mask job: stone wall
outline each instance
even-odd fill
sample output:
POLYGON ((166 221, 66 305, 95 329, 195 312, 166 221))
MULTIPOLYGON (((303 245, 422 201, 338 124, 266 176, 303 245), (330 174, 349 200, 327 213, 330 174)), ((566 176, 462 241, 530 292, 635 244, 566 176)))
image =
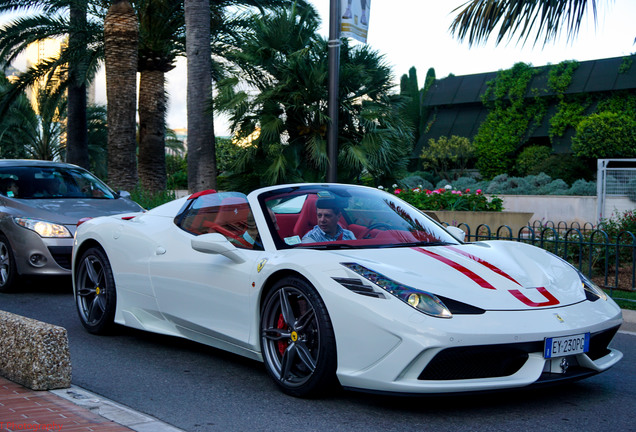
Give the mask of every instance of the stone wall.
MULTIPOLYGON (((539 221, 544 222, 551 221, 556 224, 561 221, 569 224, 576 222, 582 225, 586 223, 598 224, 599 214, 596 196, 572 196, 550 195, 498 195, 503 201, 504 211, 533 212, 534 214, 530 222, 539 221)), ((603 218, 609 218, 618 213, 636 208, 636 204, 627 197, 615 197, 611 196, 606 198, 605 207, 602 212, 603 218)))
POLYGON ((67 332, 65 328, 49 324, 0 310, 0 374, 6 378, 34 390, 46 390, 71 387, 71 364, 67 332))

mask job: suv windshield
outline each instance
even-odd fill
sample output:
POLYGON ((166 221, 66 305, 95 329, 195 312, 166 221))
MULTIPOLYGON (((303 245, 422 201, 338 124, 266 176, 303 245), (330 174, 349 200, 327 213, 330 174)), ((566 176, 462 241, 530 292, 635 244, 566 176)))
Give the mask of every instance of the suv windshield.
POLYGON ((87 171, 78 168, 70 167, 26 166, 0 167, 0 193, 10 198, 31 199, 76 198, 114 199, 116 195, 111 189, 87 171))

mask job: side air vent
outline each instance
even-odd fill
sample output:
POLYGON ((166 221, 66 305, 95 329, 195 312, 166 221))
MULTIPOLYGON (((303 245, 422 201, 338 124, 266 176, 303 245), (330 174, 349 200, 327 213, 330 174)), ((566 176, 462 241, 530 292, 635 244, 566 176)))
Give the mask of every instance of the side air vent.
POLYGON ((337 278, 333 277, 334 280, 353 292, 358 294, 376 298, 386 298, 383 294, 374 290, 371 286, 364 284, 360 279, 354 278, 337 278))

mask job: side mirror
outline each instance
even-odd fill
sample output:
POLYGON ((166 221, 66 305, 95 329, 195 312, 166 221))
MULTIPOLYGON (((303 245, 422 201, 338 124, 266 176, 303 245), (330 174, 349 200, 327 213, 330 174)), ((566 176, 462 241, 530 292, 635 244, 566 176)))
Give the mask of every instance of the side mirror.
POLYGON ((462 229, 455 226, 447 226, 446 229, 453 237, 462 242, 466 241, 465 240, 465 233, 462 229))
POLYGON ((126 198, 130 199, 131 195, 130 192, 123 190, 121 190, 116 193, 122 198, 126 198))
POLYGON ((191 247, 195 250, 199 252, 211 254, 220 254, 235 262, 240 263, 244 262, 245 260, 239 250, 233 245, 222 235, 218 233, 209 233, 205 234, 202 234, 191 240, 191 247))

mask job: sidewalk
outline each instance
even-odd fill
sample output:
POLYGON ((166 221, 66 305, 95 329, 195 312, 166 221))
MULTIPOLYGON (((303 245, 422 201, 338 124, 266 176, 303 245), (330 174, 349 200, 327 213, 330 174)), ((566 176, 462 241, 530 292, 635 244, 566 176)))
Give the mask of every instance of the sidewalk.
MULTIPOLYGON (((74 386, 68 389, 48 391, 33 391, 0 376, 0 432, 9 432, 23 430, 33 431, 96 432, 126 432, 131 431, 146 432, 182 432, 181 430, 151 417, 133 410, 74 386)), ((621 327, 620 332, 636 335, 636 311, 623 310, 624 323, 621 327)))
POLYGON ((149 416, 134 411, 128 408, 93 394, 75 386, 68 389, 48 391, 33 391, 0 376, 0 432, 27 431, 106 432, 182 432, 182 431, 149 416))

